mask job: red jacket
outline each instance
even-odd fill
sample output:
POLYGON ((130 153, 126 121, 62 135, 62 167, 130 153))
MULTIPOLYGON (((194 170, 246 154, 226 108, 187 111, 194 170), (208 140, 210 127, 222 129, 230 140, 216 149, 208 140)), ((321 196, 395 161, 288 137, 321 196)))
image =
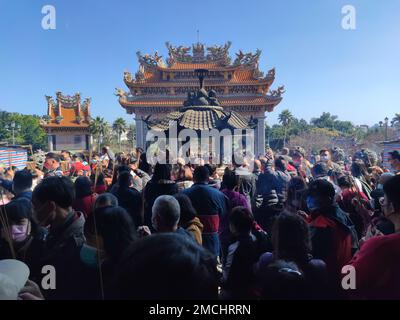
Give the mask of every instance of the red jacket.
POLYGON ((396 233, 384 236, 378 236, 370 239, 363 244, 360 250, 353 258, 349 264, 355 268, 356 274, 356 291, 351 290, 350 294, 352 298, 361 299, 393 299, 400 300, 400 233, 396 233))
POLYGON ((338 277, 340 276, 342 267, 352 258, 353 252, 356 248, 358 244, 357 236, 353 224, 345 212, 335 205, 327 212, 323 214, 312 214, 310 221, 310 226, 312 246, 313 256, 314 258, 323 260, 326 264, 329 273, 338 277))
POLYGON ((107 187, 104 183, 103 185, 96 185, 96 187, 94 191, 94 193, 98 194, 98 195, 106 192, 107 191, 107 187))
POLYGON ((96 194, 94 194, 81 198, 75 199, 75 200, 72 207, 75 211, 82 212, 86 218, 92 213, 95 201, 97 196, 96 194))

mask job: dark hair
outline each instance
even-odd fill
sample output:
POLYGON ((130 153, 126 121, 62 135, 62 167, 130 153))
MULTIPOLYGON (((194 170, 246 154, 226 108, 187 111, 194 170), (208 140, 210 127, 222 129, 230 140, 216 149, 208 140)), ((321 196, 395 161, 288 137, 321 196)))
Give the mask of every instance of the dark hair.
POLYGON ((98 208, 90 215, 85 223, 84 229, 86 234, 90 234, 94 235, 97 230, 97 234, 103 238, 104 249, 108 256, 115 260, 119 259, 122 253, 134 242, 136 234, 136 229, 131 217, 124 208, 116 206, 110 206, 98 208))
POLYGON ((276 259, 281 259, 295 262, 301 266, 307 264, 311 250, 311 243, 310 239, 309 228, 304 219, 296 214, 293 214, 283 211, 275 220, 272 231, 272 241, 274 249, 274 255, 276 259))
POLYGON ((287 194, 286 203, 289 204, 293 201, 291 200, 298 199, 301 203, 304 199, 304 197, 307 189, 307 185, 303 178, 298 176, 296 176, 291 179, 288 184, 287 190, 287 194))
POLYGON ((322 197, 331 199, 333 202, 333 200, 335 196, 335 190, 332 184, 328 181, 324 179, 319 179, 312 181, 309 185, 308 191, 308 195, 315 197, 321 198, 322 197))
POLYGON ((312 169, 312 174, 314 177, 318 177, 327 176, 329 173, 329 168, 327 164, 323 162, 318 162, 312 169))
POLYGON ((353 162, 351 166, 351 174, 355 177, 360 178, 364 178, 365 182, 370 185, 371 184, 371 180, 366 166, 364 162, 360 160, 357 160, 353 162))
POLYGON ((224 174, 222 182, 225 187, 229 190, 233 190, 238 184, 238 178, 235 173, 234 171, 227 169, 224 174))
POLYGON ((285 171, 286 169, 286 162, 284 158, 280 156, 281 157, 278 157, 275 161, 275 168, 281 171, 285 171))
POLYGON ((213 164, 205 164, 204 166, 208 169, 209 173, 209 176, 211 176, 216 172, 217 166, 213 164))
POLYGON ((175 199, 179 202, 180 208, 180 216, 179 225, 185 227, 187 224, 189 222, 195 218, 197 216, 195 208, 194 208, 190 199, 187 195, 180 193, 174 195, 175 199))
POLYGON ((262 292, 262 299, 273 300, 299 300, 305 298, 307 291, 307 287, 305 278, 296 264, 297 263, 281 260, 277 260, 269 265, 263 272, 261 276, 262 292))
POLYGON ((151 170, 151 165, 148 163, 146 153, 142 153, 140 156, 139 169, 149 174, 150 174, 151 170))
POLYGON ((154 172, 153 174, 152 181, 157 182, 160 180, 170 180, 171 178, 171 174, 172 166, 168 164, 163 164, 157 163, 154 168, 154 172))
POLYGON ((94 207, 103 207, 107 205, 108 206, 118 206, 118 198, 114 195, 110 193, 104 193, 99 195, 98 195, 95 201, 94 207))
POLYGON ((331 154, 330 150, 326 149, 322 149, 319 151, 319 155, 321 155, 322 153, 329 152, 327 153, 331 154))
POLYGON ((396 175, 385 182, 384 186, 383 184, 383 189, 388 199, 393 205, 395 210, 398 211, 400 210, 400 175, 396 175))
MULTIPOLYGON (((10 221, 8 222, 14 222, 14 223, 18 222, 22 219, 27 219, 31 220, 32 218, 32 212, 31 203, 26 199, 27 200, 23 199, 19 200, 13 201, 10 202, 6 205, 4 207, 7 217, 10 221)), ((3 210, 3 208, 0 209, 3 210)))
POLYGON ((235 227, 236 231, 241 234, 245 234, 249 233, 252 229, 254 221, 254 218, 252 214, 248 209, 244 207, 239 206, 234 208, 233 208, 229 215, 229 219, 230 223, 231 224, 235 227))
POLYGON ((93 185, 94 185, 95 181, 96 182, 96 186, 103 185, 105 185, 104 174, 102 173, 98 173, 97 176, 97 182, 96 179, 96 173, 92 173, 90 176, 90 179, 93 185))
POLYGON ((42 203, 49 201, 53 201, 60 207, 66 209, 70 207, 75 199, 75 190, 74 185, 71 180, 66 177, 61 177, 55 176, 43 179, 36 187, 33 192, 32 198, 37 199, 42 203))
POLYGON ((339 178, 337 181, 338 182, 338 186, 344 188, 349 188, 353 187, 352 177, 351 179, 351 177, 347 175, 344 175, 340 177, 339 178))
POLYGON ((163 233, 149 236, 135 242, 127 251, 123 257, 116 272, 117 276, 116 285, 120 299, 147 300, 157 299, 162 300, 194 300, 217 299, 218 289, 216 266, 216 260, 210 252, 184 236, 174 233, 163 233))
POLYGON ((119 174, 121 174, 123 172, 129 172, 130 170, 130 168, 126 165, 120 165, 119 167, 118 165, 117 172, 119 174))
POLYGON ((17 171, 14 176, 13 181, 14 189, 23 190, 30 189, 32 186, 32 182, 33 178, 32 173, 28 170, 24 169, 24 170, 17 171))
POLYGON ((209 177, 209 170, 204 166, 197 166, 194 171, 193 180, 196 182, 204 182, 208 181, 209 177))
POLYGON ((58 162, 60 162, 60 156, 55 153, 51 152, 50 152, 46 154, 46 159, 52 159, 58 162))
POLYGON ((394 150, 390 152, 387 153, 392 157, 390 158, 396 159, 400 161, 400 152, 398 150, 394 150))
POLYGON ((124 188, 130 187, 131 184, 133 180, 133 178, 129 171, 124 171, 120 173, 118 177, 118 183, 119 187, 124 188))
POLYGON ((92 194, 92 184, 89 178, 85 176, 81 176, 76 179, 74 184, 75 188, 75 195, 76 199, 78 199, 83 198, 92 194))

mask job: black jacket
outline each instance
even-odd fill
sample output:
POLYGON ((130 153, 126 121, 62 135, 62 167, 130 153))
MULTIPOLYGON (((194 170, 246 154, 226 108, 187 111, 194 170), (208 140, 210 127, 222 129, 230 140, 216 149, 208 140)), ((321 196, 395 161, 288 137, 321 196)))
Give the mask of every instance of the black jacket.
POLYGON ((44 277, 51 273, 42 273, 44 267, 48 266, 52 267, 55 272, 55 281, 56 289, 41 290, 46 300, 54 300, 77 299, 81 298, 81 288, 85 287, 84 277, 82 277, 80 258, 80 250, 85 241, 83 233, 84 218, 82 213, 71 212, 60 229, 48 234, 46 237, 37 241, 33 241, 29 249, 29 254, 34 258, 30 266, 31 272, 31 279, 41 285, 43 279, 44 283, 48 283, 44 277))
POLYGON ((152 228, 151 216, 152 218, 152 207, 157 197, 164 195, 173 195, 178 193, 178 188, 177 184, 173 181, 169 180, 160 180, 156 182, 151 179, 146 185, 143 192, 144 202, 144 224, 152 228))
POLYGON ((140 192, 133 188, 126 188, 117 186, 112 193, 116 196, 118 200, 119 206, 124 208, 128 212, 136 226, 142 225, 142 198, 140 192))

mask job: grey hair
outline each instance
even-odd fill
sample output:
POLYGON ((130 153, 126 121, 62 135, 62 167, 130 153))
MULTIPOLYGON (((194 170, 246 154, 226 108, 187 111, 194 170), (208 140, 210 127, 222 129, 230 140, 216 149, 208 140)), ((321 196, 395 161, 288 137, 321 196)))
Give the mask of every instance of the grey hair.
POLYGON ((155 201, 152 208, 152 220, 154 221, 155 217, 158 216, 161 218, 165 226, 172 227, 178 224, 180 217, 180 207, 179 203, 173 196, 169 195, 160 195, 155 201))

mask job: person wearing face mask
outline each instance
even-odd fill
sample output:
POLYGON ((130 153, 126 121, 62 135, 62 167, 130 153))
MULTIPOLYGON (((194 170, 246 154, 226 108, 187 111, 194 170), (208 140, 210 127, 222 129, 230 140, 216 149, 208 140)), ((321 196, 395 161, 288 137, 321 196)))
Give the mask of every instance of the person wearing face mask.
POLYGON ((89 216, 85 223, 84 230, 87 241, 82 247, 80 253, 80 257, 82 264, 81 272, 82 280, 86 283, 82 288, 82 294, 85 298, 94 299, 102 299, 99 277, 99 266, 101 267, 103 290, 105 299, 112 299, 113 292, 112 288, 115 274, 115 269, 126 250, 133 244, 136 239, 136 231, 134 222, 128 213, 124 208, 117 206, 103 206, 94 210, 91 216, 89 216))
POLYGON ((380 215, 381 211, 381 206, 378 200, 384 196, 383 186, 385 182, 392 178, 394 175, 393 173, 385 172, 380 175, 377 186, 371 193, 371 199, 370 204, 371 202, 371 207, 373 208, 375 213, 374 216, 376 216, 380 215))
POLYGON ((293 164, 295 167, 299 176, 300 176, 308 182, 310 180, 311 176, 311 171, 312 165, 305 158, 305 152, 304 148, 298 146, 290 153, 292 154, 293 164))
POLYGON ((331 152, 327 149, 321 149, 319 153, 320 158, 320 162, 325 163, 326 163, 329 169, 332 170, 339 171, 341 170, 339 165, 332 161, 332 159, 331 152))
POLYGON ((351 290, 351 297, 355 299, 385 299, 396 300, 400 299, 400 279, 399 275, 400 259, 400 175, 396 175, 388 180, 383 187, 384 193, 384 197, 380 199, 381 204, 384 216, 393 223, 395 233, 373 237, 368 240, 362 245, 360 250, 348 264, 355 268, 356 273, 356 290, 351 290))
POLYGON ((10 247, 8 241, 11 240, 13 249, 17 259, 22 261, 29 265, 32 261, 34 257, 32 257, 30 249, 31 244, 35 241, 41 241, 45 235, 45 230, 37 225, 37 224, 32 218, 32 213, 30 203, 27 201, 12 201, 2 208, 2 210, 6 215, 8 221, 6 225, 0 224, 0 259, 8 259, 12 258, 11 248, 10 247))
POLYGON ((310 213, 308 219, 311 235, 312 249, 312 253, 315 258, 323 260, 326 263, 328 272, 331 276, 332 283, 339 285, 339 278, 342 267, 350 260, 355 250, 358 250, 358 241, 356 232, 353 224, 348 215, 339 208, 335 201, 335 191, 331 183, 323 179, 319 179, 312 182, 309 186, 306 198, 307 207, 310 213))
POLYGON ((61 167, 60 165, 61 161, 60 157, 56 154, 52 152, 51 152, 46 155, 46 156, 44 164, 44 175, 43 173, 44 178, 53 177, 51 176, 56 176, 60 177, 63 176, 63 172, 61 167))
POLYGON ((43 277, 42 270, 43 266, 50 265, 54 267, 56 271, 56 289, 52 290, 46 290, 44 293, 46 299, 73 299, 78 297, 80 284, 79 281, 80 250, 85 240, 83 229, 85 219, 83 213, 72 210, 72 204, 75 198, 75 192, 73 183, 67 177, 50 177, 43 180, 33 191, 32 200, 34 216, 40 225, 48 228, 48 234, 42 242, 36 243, 33 248, 35 255, 35 262, 31 269, 34 281, 40 283, 43 277))

